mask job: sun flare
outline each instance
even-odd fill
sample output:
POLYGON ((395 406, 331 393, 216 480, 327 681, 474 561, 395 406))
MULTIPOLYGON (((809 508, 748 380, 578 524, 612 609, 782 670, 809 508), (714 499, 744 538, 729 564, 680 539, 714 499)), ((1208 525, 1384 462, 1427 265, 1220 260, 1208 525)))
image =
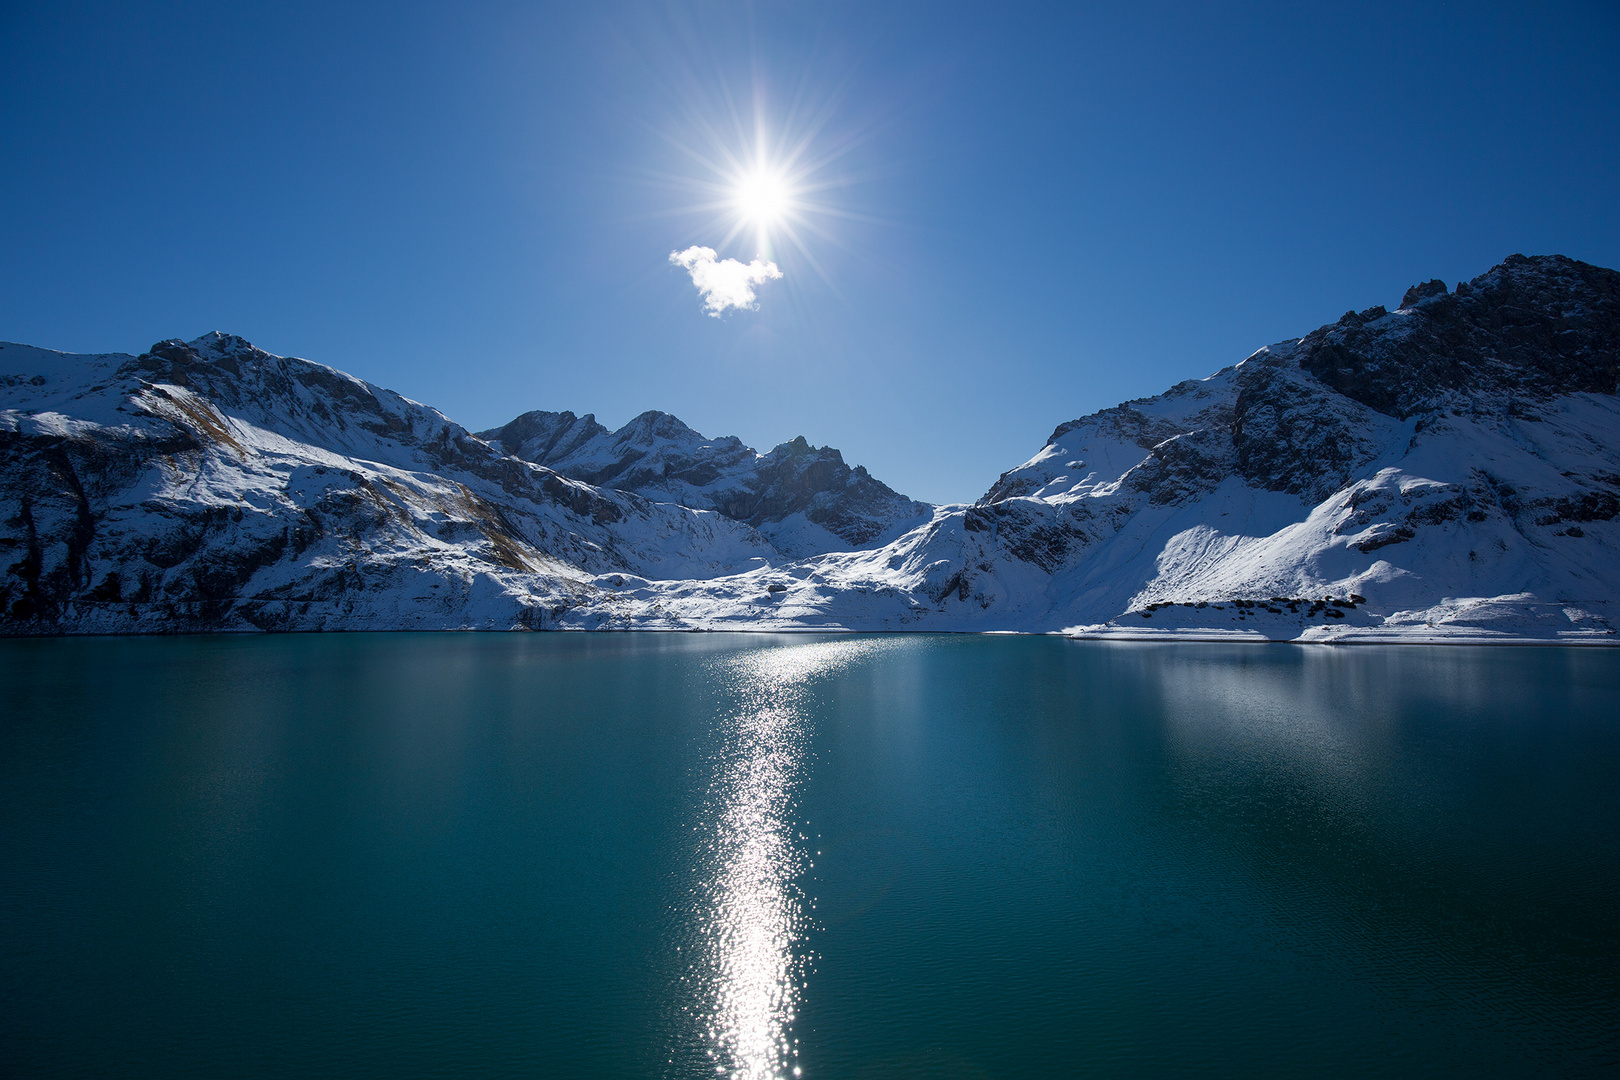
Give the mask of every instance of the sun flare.
MULTIPOLYGON (((674 146, 701 168, 707 176, 668 176, 699 199, 670 213, 707 216, 670 256, 672 261, 699 275, 695 267, 719 267, 740 283, 735 295, 745 301, 708 309, 710 314, 736 306, 753 307, 754 296, 746 287, 782 277, 793 269, 777 265, 783 254, 828 281, 826 271, 810 248, 816 240, 838 243, 833 224, 869 220, 837 204, 849 178, 832 172, 842 156, 860 140, 848 136, 832 141, 823 130, 831 113, 825 108, 815 115, 795 116, 779 127, 766 122, 759 107, 751 127, 734 113, 737 129, 733 134, 713 122, 694 121, 693 131, 702 136, 690 142, 670 138, 674 146)), ((709 306, 734 294, 724 290, 705 292, 709 306)), ((708 270, 700 271, 707 283, 716 280, 708 270)))

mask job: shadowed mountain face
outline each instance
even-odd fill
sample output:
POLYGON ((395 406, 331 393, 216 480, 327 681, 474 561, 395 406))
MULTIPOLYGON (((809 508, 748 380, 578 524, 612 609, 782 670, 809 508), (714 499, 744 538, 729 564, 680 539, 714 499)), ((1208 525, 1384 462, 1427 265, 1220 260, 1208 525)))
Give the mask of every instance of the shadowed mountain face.
POLYGON ((1382 307, 1345 314, 1338 323, 1317 330, 1299 341, 1299 366, 1327 386, 1375 410, 1402 419, 1429 408, 1443 398, 1493 392, 1537 396, 1582 392, 1614 393, 1620 371, 1620 274, 1565 258, 1515 256, 1451 293, 1438 279, 1411 288, 1403 298, 1401 310, 1410 317, 1391 321, 1382 307))
POLYGON ((759 529, 785 554, 799 556, 864 547, 896 536, 930 517, 931 506, 905 498, 868 474, 862 466, 849 467, 836 448, 812 446, 801 436, 762 455, 732 436, 710 440, 667 413, 647 411, 612 433, 588 415, 535 411, 521 415, 503 427, 479 433, 481 438, 517 457, 539 464, 586 483, 635 493, 649 499, 715 511, 759 529))
POLYGON ((431 409, 317 363, 271 355, 226 334, 160 343, 144 354, 74 355, 0 343, 0 632, 33 633, 231 629, 649 628, 1014 630, 1318 640, 1614 640, 1620 592, 1620 274, 1560 257, 1513 257, 1453 291, 1437 280, 1413 287, 1395 312, 1376 307, 1265 349, 1211 376, 1060 425, 1034 458, 1004 474, 976 505, 931 508, 898 495, 831 450, 796 439, 761 455, 732 438, 707 439, 668 414, 647 412, 616 432, 572 413, 532 413, 476 436, 431 409))

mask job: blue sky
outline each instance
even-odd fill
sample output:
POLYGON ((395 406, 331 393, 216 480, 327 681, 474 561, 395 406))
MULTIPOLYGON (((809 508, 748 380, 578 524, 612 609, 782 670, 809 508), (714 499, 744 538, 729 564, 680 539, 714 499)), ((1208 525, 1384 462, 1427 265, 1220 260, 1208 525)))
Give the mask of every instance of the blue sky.
POLYGON ((1620 267, 1620 8, 1613 4, 1103 5, 918 4, 218 5, 0 6, 0 337, 71 351, 139 351, 159 339, 226 329, 272 351, 326 362, 433 405, 475 430, 536 407, 591 412, 610 427, 657 407, 712 435, 736 434, 762 450, 801 433, 919 499, 967 501, 1035 452, 1057 423, 1234 363, 1257 347, 1399 295, 1416 280, 1471 278, 1510 253, 1558 253, 1620 267), (711 317, 670 252, 705 245, 745 262, 760 254, 751 230, 731 239, 704 189, 726 181, 712 165, 749 152, 758 120, 772 139, 800 144, 814 169, 796 246, 779 233, 769 252, 783 276, 757 286, 758 308, 711 317))

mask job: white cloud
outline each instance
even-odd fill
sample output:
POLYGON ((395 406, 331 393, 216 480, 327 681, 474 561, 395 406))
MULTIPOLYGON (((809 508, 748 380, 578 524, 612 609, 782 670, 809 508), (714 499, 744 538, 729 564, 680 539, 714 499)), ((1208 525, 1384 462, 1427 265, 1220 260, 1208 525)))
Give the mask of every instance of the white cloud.
POLYGON ((746 265, 732 258, 717 261, 717 253, 713 248, 694 246, 683 251, 670 253, 669 262, 687 269, 694 284, 702 295, 705 309, 710 316, 719 317, 727 308, 757 309, 754 286, 769 280, 782 278, 782 273, 774 262, 756 259, 746 265))

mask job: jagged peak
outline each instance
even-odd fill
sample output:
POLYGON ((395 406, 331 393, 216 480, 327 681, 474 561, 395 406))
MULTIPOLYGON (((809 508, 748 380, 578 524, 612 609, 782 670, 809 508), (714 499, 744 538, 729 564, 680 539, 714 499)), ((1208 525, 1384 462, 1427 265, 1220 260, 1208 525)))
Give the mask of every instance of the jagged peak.
MULTIPOLYGON (((1454 305, 1489 304, 1504 293, 1527 294, 1542 303, 1560 304, 1559 292, 1574 296, 1587 289, 1586 295, 1599 297, 1599 312, 1604 304, 1620 305, 1620 272, 1586 263, 1563 255, 1527 256, 1516 252, 1468 282, 1459 282, 1454 292, 1438 277, 1407 289, 1398 312, 1403 318, 1416 317, 1418 327, 1438 318, 1449 318, 1454 305)), ((1313 357, 1325 339, 1331 343, 1346 335, 1383 333, 1386 325, 1369 326, 1393 314, 1381 304, 1358 311, 1349 310, 1335 323, 1325 325, 1302 338, 1292 338, 1258 349, 1233 367, 1237 368, 1270 358, 1288 359, 1304 346, 1302 364, 1308 371, 1313 357)), ((1045 444, 1049 446, 1087 421, 1105 421, 1138 404, 1157 401, 1176 393, 1189 383, 1183 382, 1160 396, 1138 399, 1058 424, 1045 444)), ((1380 402, 1378 407, 1391 408, 1388 403, 1380 402)))
POLYGON ((214 330, 188 341, 176 337, 155 343, 147 352, 154 355, 173 356, 177 353, 188 353, 199 358, 252 354, 271 355, 258 348, 241 336, 214 330))
POLYGON ((188 341, 178 338, 170 338, 155 343, 142 355, 150 357, 159 357, 172 363, 209 362, 227 358, 235 360, 247 357, 270 359, 274 355, 258 348, 242 337, 215 330, 188 341))
POLYGON ((578 417, 571 411, 529 410, 503 425, 476 433, 478 438, 492 442, 499 442, 508 452, 517 453, 521 451, 537 464, 549 464, 551 454, 560 446, 566 449, 607 433, 590 412, 578 417))
POLYGON ((256 349, 253 345, 241 336, 217 330, 213 330, 194 339, 187 343, 195 348, 226 348, 239 350, 244 349, 256 349))
POLYGON ((588 413, 583 417, 578 417, 570 410, 557 411, 541 410, 530 410, 518 415, 504 427, 509 427, 516 424, 529 424, 558 422, 569 425, 582 421, 589 422, 594 422, 594 416, 588 413))
POLYGON ((1466 283, 1466 290, 1460 286, 1455 295, 1463 296, 1484 289, 1573 276, 1590 279, 1620 280, 1620 272, 1591 264, 1560 254, 1527 256, 1516 252, 1466 283))
POLYGON ((1422 302, 1449 295, 1449 289, 1443 280, 1436 278, 1424 283, 1414 285, 1405 291, 1398 310, 1405 310, 1413 308, 1422 302))
POLYGON ((812 444, 801 434, 792 439, 777 445, 767 454, 761 455, 762 459, 767 458, 777 458, 789 461, 812 456, 818 460, 830 460, 842 465, 844 461, 840 450, 831 446, 818 447, 812 444))
POLYGON ((657 410, 647 410, 637 416, 613 433, 616 442, 646 442, 657 439, 687 441, 703 440, 703 436, 672 414, 657 410))
POLYGON ((414 405, 420 404, 333 366, 297 357, 274 354, 260 348, 240 336, 219 331, 212 331, 189 341, 173 338, 157 342, 135 359, 142 362, 154 357, 174 364, 176 378, 182 366, 192 363, 214 364, 225 360, 227 370, 235 371, 243 360, 251 367, 269 362, 294 365, 304 369, 316 370, 328 376, 365 389, 370 394, 393 395, 414 405))

